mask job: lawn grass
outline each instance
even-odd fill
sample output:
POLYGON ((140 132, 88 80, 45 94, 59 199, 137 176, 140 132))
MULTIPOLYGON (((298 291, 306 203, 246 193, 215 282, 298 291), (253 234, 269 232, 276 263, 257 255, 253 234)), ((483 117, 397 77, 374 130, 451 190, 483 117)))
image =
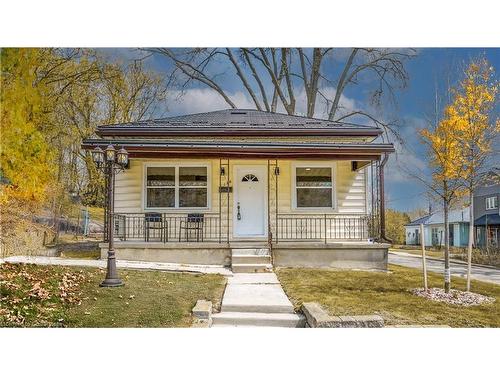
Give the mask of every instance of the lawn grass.
MULTIPOLYGON (((312 269, 277 269, 277 275, 286 293, 298 310, 303 302, 318 302, 333 315, 355 315, 378 314, 384 318, 387 325, 448 325, 452 327, 500 327, 500 286, 494 284, 472 281, 472 291, 496 298, 495 302, 487 305, 468 307, 460 307, 432 301, 412 295, 409 290, 422 286, 422 277, 420 271, 400 266, 389 266, 390 272, 353 271, 312 269)), ((442 276, 435 273, 429 273, 429 287, 443 287, 442 276)), ((465 290, 465 280, 458 278, 452 278, 452 288, 465 290)))
POLYGON ((208 275, 139 270, 120 270, 119 274, 125 283, 125 287, 113 288, 102 288, 98 286, 105 276, 104 270, 92 268, 2 264, 0 268, 0 326, 42 327, 188 327, 192 323, 191 310, 198 299, 206 299, 220 305, 226 279, 219 275, 208 275))
POLYGON ((156 271, 143 271, 121 270, 119 275, 125 283, 125 287, 115 288, 100 288, 98 284, 105 274, 99 274, 92 283, 87 284, 84 291, 86 297, 80 306, 76 306, 70 310, 68 324, 75 327, 188 327, 191 323, 191 310, 198 299, 210 300, 216 305, 220 304, 225 284, 224 277, 217 275, 209 275, 178 273, 172 273, 156 271))

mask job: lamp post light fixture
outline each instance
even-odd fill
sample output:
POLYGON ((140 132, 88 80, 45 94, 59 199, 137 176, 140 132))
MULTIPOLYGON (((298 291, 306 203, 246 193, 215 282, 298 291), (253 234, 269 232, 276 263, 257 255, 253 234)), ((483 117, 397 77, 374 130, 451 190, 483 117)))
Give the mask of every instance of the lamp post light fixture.
POLYGON ((117 152, 114 146, 109 144, 104 152, 100 147, 96 147, 92 152, 92 156, 97 168, 103 171, 106 179, 107 191, 107 228, 108 246, 107 269, 106 277, 100 284, 101 287, 116 287, 125 285, 118 275, 116 265, 116 256, 114 246, 113 226, 114 208, 114 189, 115 175, 123 170, 128 163, 128 153, 123 147, 117 152))

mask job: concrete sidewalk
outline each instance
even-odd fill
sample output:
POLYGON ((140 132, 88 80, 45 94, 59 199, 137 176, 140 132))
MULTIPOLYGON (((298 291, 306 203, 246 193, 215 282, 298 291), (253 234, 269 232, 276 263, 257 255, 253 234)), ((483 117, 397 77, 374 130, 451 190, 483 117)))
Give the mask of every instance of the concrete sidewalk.
MULTIPOLYGON (((117 260, 117 267, 121 269, 139 269, 182 272, 188 272, 210 274, 219 274, 225 276, 230 276, 234 273, 228 268, 219 266, 207 265, 178 264, 172 263, 148 262, 117 260)), ((5 258, 0 258, 0 264, 5 262, 12 263, 18 263, 44 265, 77 266, 80 267, 87 267, 106 268, 106 260, 80 259, 55 257, 35 256, 12 256, 5 258)))
POLYGON ((282 287, 275 273, 267 272, 269 273, 236 273, 229 278, 223 298, 220 313, 212 315, 213 323, 213 327, 292 327, 302 327, 305 323, 304 317, 295 313, 293 306, 284 292, 282 287))

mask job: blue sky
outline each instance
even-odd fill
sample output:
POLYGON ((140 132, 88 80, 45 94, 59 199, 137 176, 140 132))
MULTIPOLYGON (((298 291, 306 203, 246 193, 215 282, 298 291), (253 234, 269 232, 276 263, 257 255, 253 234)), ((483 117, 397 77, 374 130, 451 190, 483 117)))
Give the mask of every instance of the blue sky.
MULTIPOLYGON (((425 208, 429 205, 425 186, 408 176, 400 166, 403 165, 412 169, 426 170, 426 159, 425 150, 419 139, 418 130, 427 125, 426 120, 433 110, 436 88, 439 94, 443 97, 449 82, 452 86, 459 78, 458 72, 470 59, 484 54, 498 73, 500 69, 500 49, 466 48, 426 48, 417 50, 417 56, 405 64, 409 75, 409 83, 407 87, 396 91, 396 106, 383 102, 382 111, 385 118, 397 119, 401 135, 405 141, 404 146, 398 146, 398 156, 392 156, 387 168, 386 177, 387 203, 389 207, 405 211, 410 211, 417 208, 425 208)), ((200 85, 191 85, 180 97, 179 92, 172 91, 159 116, 168 116, 229 108, 218 94, 200 85)), ((252 103, 244 91, 232 67, 222 60, 211 68, 213 73, 219 73, 218 81, 222 87, 230 93, 231 99, 241 108, 253 108, 252 103)), ((368 108, 370 106, 367 87, 362 84, 350 86, 343 99, 346 107, 368 108)), ((165 75, 171 68, 170 63, 162 56, 153 55, 145 60, 147 67, 165 75)), ((111 58, 126 61, 145 53, 132 49, 113 49, 104 51, 111 58)), ((335 54, 324 66, 325 73, 335 76, 340 66, 339 61, 344 58, 348 50, 338 49, 335 54)), ((317 105, 316 117, 325 117, 322 105, 317 105)), ((300 94, 296 110, 300 113, 304 106, 300 102, 300 94)))

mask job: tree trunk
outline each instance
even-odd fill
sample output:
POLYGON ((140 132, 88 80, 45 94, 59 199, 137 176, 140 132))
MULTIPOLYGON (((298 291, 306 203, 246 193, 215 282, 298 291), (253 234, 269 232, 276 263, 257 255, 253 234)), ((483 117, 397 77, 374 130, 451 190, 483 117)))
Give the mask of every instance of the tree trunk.
POLYGON ((427 269, 426 264, 425 243, 424 225, 420 223, 420 240, 421 242, 422 260, 424 284, 424 290, 427 294, 428 288, 427 269))
POLYGON ((445 198, 443 202, 444 204, 444 209, 445 241, 445 266, 444 273, 445 279, 444 288, 446 293, 450 293, 450 287, 451 279, 450 272, 449 249, 450 251, 449 244, 449 203, 445 198))
MULTIPOLYGON (((473 191, 474 190, 470 189, 469 194, 470 203, 469 222, 469 237, 468 241, 467 262, 467 291, 470 291, 471 277, 472 252, 473 241, 474 233, 474 218, 473 191)), ((487 241, 487 235, 486 238, 487 241)))

